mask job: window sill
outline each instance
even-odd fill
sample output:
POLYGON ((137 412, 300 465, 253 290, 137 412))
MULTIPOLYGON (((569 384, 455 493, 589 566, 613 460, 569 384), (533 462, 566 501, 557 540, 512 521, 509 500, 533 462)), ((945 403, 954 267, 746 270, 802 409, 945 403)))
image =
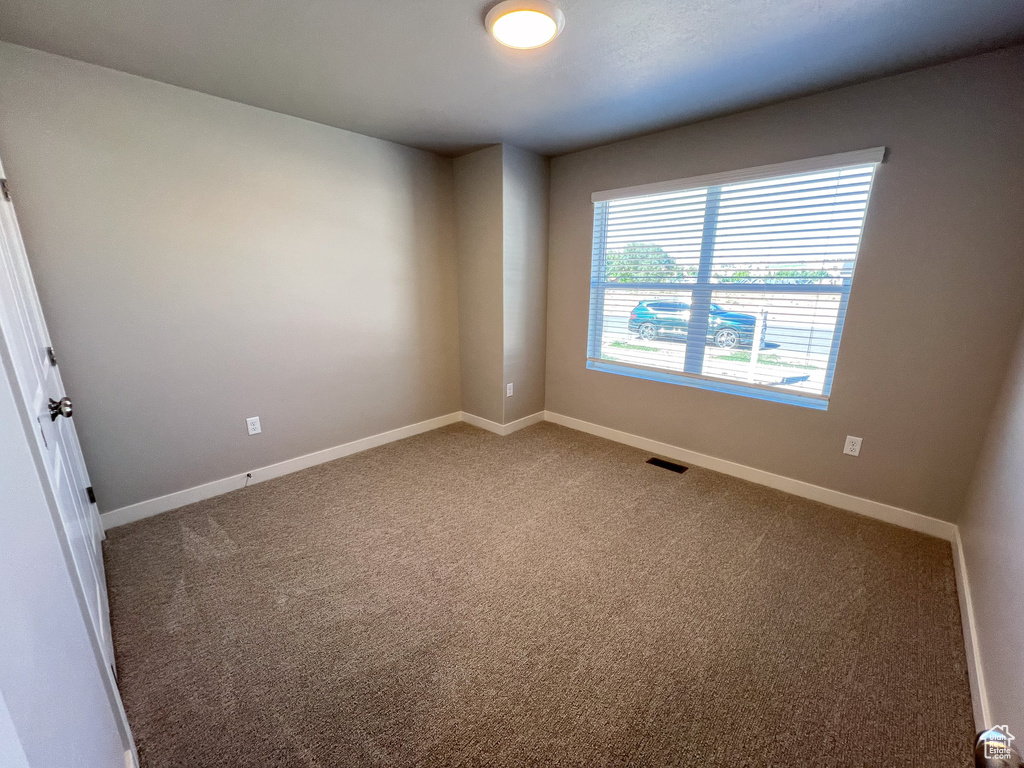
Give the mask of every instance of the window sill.
POLYGON ((828 409, 828 399, 820 396, 801 394, 760 385, 742 383, 683 373, 662 370, 590 358, 587 363, 587 368, 591 370, 642 379, 692 387, 717 392, 737 395, 762 400, 824 411, 828 409))

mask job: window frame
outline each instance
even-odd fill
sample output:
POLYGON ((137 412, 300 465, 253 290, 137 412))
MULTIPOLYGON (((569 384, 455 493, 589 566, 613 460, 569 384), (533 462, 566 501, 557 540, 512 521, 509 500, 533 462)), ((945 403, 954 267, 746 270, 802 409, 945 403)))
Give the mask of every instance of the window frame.
MULTIPOLYGON (((593 193, 593 231, 588 329, 587 369, 655 381, 676 384, 827 411, 854 274, 859 255, 878 166, 886 161, 887 148, 882 146, 867 149, 700 176, 613 189, 593 193), (714 190, 731 184, 866 165, 875 165, 865 200, 864 218, 850 273, 840 284, 830 285, 783 283, 773 284, 729 284, 729 292, 755 294, 810 293, 839 295, 839 308, 821 394, 803 393, 750 382, 740 382, 686 370, 680 371, 603 359, 601 355, 603 320, 599 325, 594 318, 604 318, 605 293, 609 281, 603 280, 606 264, 609 202, 630 198, 708 188, 709 196, 706 210, 715 211, 714 190)), ((710 281, 714 247, 712 236, 710 251, 706 254, 708 237, 704 237, 698 274, 692 283, 628 283, 630 289, 664 291, 672 287, 690 291, 689 305, 713 304, 712 294, 717 284, 710 281), (698 300, 697 293, 708 294, 698 300)), ((685 368, 703 367, 705 341, 694 348, 692 356, 688 343, 685 368)), ((691 314, 690 322, 698 328, 706 327, 707 319, 691 314)))

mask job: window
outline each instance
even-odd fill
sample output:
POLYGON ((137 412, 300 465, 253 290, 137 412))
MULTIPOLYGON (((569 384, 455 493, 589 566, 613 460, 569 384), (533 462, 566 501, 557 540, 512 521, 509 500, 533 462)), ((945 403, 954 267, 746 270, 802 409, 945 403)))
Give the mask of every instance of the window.
POLYGON ((692 386, 820 409, 827 408, 874 172, 886 149, 876 149, 595 194, 594 228, 588 369, 692 386))

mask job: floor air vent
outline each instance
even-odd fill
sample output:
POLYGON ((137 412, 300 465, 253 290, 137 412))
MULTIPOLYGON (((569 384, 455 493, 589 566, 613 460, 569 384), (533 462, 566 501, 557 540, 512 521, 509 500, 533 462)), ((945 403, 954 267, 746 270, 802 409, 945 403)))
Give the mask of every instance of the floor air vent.
POLYGON ((652 465, 678 473, 683 473, 688 469, 686 466, 658 458, 652 457, 646 462, 652 465))

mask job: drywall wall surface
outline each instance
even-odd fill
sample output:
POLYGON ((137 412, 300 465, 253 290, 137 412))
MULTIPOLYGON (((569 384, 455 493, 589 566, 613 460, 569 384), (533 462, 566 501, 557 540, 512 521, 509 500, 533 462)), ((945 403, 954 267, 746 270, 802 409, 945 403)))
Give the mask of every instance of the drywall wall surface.
POLYGON ((514 384, 513 397, 505 397, 504 424, 544 410, 547 264, 549 161, 540 155, 506 144, 503 148, 503 211, 504 273, 503 288, 504 382, 514 384))
POLYGON ((1018 343, 1016 358, 1007 377, 999 404, 995 412, 971 491, 969 503, 959 522, 964 555, 972 599, 976 632, 991 721, 984 725, 1006 724, 1017 737, 1024 729, 1024 629, 1024 559, 1024 460, 1024 336, 1023 332, 1018 343))
POLYGON ((435 155, 4 43, 0 47, 0 149, 83 445, 101 509, 109 510, 458 410, 459 406, 458 328, 451 161, 435 155), (259 415, 263 434, 248 436, 244 419, 259 415))
POLYGON ((502 146, 495 145, 454 159, 458 280, 459 333, 462 410, 497 423, 503 423, 503 321, 502 268, 503 240, 502 187, 502 146))
POLYGON ((1021 225, 1024 195, 1024 49, 1019 47, 568 155, 552 160, 546 369, 548 410, 950 521, 963 509, 970 478, 1024 312, 1024 229, 1021 225), (889 147, 889 161, 879 167, 867 217, 829 408, 826 412, 586 370, 593 192, 879 146, 889 147), (859 458, 841 454, 846 435, 864 438, 859 458))

